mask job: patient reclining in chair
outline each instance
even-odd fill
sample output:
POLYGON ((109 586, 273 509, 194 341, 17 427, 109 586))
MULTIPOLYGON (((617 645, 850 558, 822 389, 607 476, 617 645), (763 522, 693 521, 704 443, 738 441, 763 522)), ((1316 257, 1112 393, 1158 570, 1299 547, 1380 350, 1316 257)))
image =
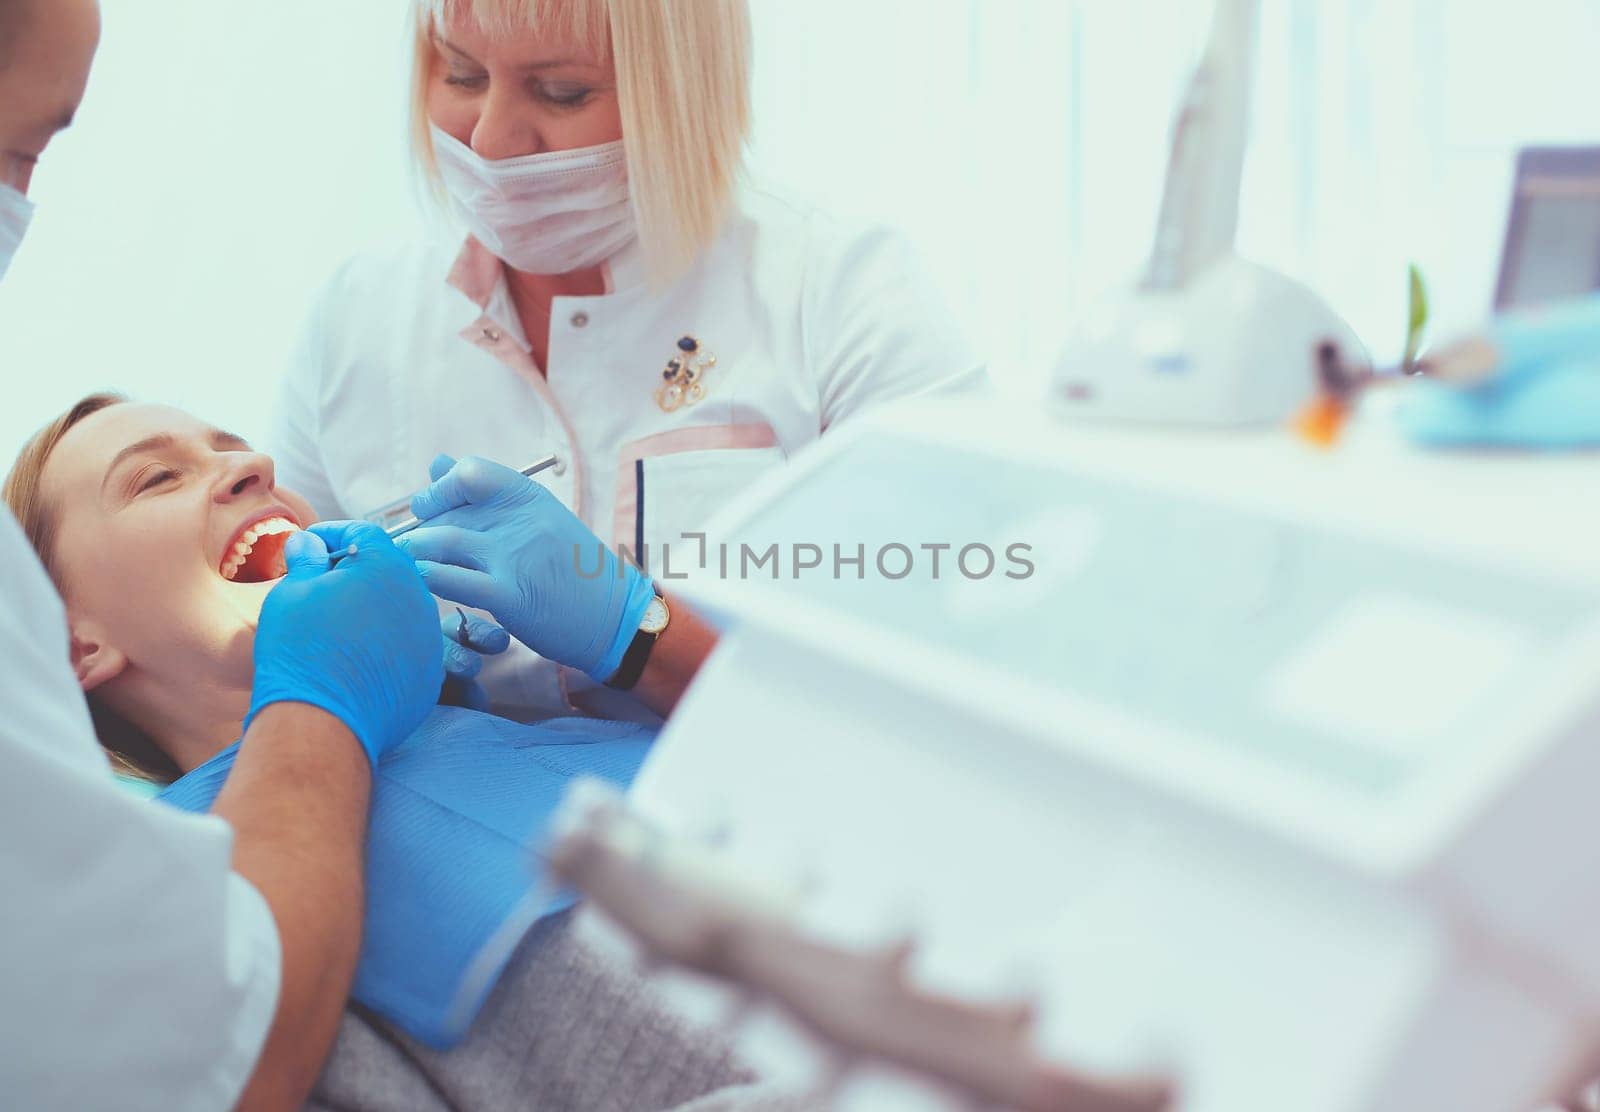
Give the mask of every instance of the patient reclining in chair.
MULTIPOLYGON (((669 1108, 705 1098, 719 1108, 792 1107, 754 1085, 719 1042, 695 1033, 659 1005, 632 976, 588 951, 570 933, 570 897, 544 887, 536 858, 545 821, 571 778, 592 774, 626 786, 636 773, 655 735, 649 727, 579 717, 524 725, 463 708, 440 707, 412 737, 384 758, 374 778, 362 954, 348 1012, 311 1107, 351 1109, 669 1108)), ((226 779, 250 702, 254 630, 264 598, 284 571, 283 539, 313 519, 305 500, 275 484, 272 459, 181 411, 98 394, 83 401, 29 442, 7 481, 5 495, 66 601, 74 668, 91 703, 100 737, 120 773, 155 783, 159 805, 206 811, 226 779)))

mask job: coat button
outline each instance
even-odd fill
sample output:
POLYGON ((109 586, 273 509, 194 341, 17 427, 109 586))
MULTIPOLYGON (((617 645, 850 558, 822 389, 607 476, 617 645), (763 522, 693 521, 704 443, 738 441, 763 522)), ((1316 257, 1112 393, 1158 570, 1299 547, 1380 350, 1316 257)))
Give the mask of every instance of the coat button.
POLYGON ((492 343, 498 343, 502 336, 501 332, 497 329, 492 327, 484 327, 481 334, 484 339, 492 343))
POLYGON ((581 311, 574 313, 570 319, 571 325, 575 328, 581 329, 587 326, 590 319, 588 313, 581 311))

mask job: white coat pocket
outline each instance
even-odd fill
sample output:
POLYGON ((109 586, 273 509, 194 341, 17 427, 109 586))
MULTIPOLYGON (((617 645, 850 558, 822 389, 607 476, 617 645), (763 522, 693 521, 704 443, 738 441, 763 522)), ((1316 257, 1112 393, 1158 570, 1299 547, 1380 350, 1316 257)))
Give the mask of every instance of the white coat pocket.
POLYGON ((707 533, 707 526, 721 510, 759 478, 783 464, 787 458, 769 426, 752 424, 720 426, 676 430, 627 445, 622 451, 618 469, 613 544, 632 552, 648 573, 666 580, 702 574, 704 565, 715 569, 718 538, 707 535, 703 543, 695 534, 707 533))

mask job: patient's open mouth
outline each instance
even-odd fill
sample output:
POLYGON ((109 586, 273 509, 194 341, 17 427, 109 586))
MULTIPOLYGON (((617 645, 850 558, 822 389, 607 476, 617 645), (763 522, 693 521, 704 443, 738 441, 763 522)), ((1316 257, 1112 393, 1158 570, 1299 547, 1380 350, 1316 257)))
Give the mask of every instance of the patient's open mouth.
POLYGON ((218 571, 225 579, 242 583, 261 583, 281 578, 287 571, 283 553, 284 546, 289 534, 298 531, 299 526, 289 519, 281 516, 272 516, 256 522, 242 530, 224 556, 218 571))

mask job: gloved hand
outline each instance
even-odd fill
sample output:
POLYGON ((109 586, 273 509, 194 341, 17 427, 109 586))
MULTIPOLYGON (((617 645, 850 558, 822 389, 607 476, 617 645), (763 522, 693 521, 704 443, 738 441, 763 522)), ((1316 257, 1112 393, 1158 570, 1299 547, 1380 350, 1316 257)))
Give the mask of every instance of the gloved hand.
POLYGON ((503 653, 510 645, 510 635, 504 628, 482 619, 453 612, 441 618, 445 683, 440 703, 488 712, 490 705, 488 694, 475 679, 483 666, 485 656, 503 653))
POLYGON ((441 455, 430 469, 434 482, 412 500, 412 513, 424 524, 395 542, 414 558, 430 590, 443 598, 487 611, 516 638, 546 658, 581 670, 600 683, 614 675, 655 593, 650 579, 610 550, 546 488, 512 469, 474 456, 456 462, 441 455))
POLYGON ((416 729, 434 706, 443 679, 437 610, 411 560, 397 549, 380 528, 367 522, 326 522, 291 536, 284 547, 288 573, 265 599, 254 643, 254 685, 246 729, 265 706, 286 701, 310 704, 333 714, 352 731, 373 761, 416 729), (353 544, 358 551, 330 569, 329 551, 344 552, 353 544))

